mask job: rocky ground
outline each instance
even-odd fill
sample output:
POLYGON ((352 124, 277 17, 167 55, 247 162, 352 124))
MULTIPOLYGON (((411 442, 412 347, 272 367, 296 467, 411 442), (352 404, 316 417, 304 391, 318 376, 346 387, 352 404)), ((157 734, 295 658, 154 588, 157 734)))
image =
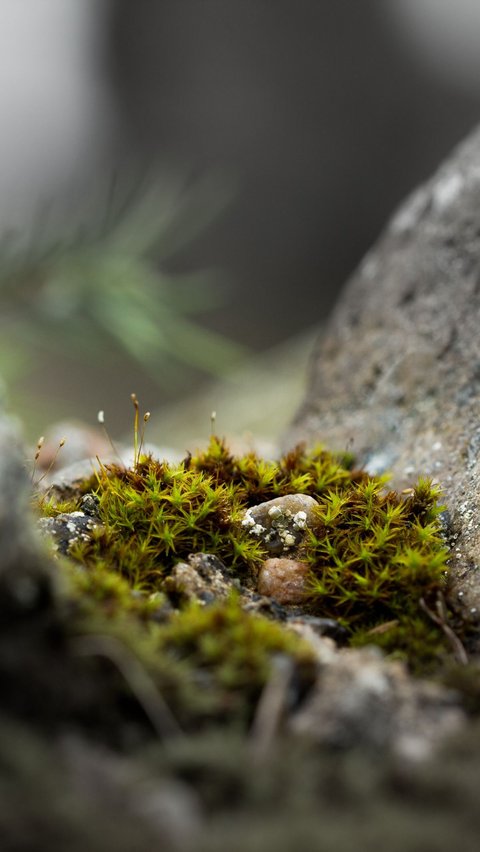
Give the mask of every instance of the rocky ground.
MULTIPOLYGON (((480 778, 480 669, 477 655, 478 555, 478 345, 480 242, 476 211, 480 197, 480 134, 476 132, 426 186, 407 201, 355 276, 319 350, 313 355, 308 395, 285 442, 321 440, 338 450, 352 449, 370 471, 392 470, 396 488, 408 488, 419 474, 432 474, 444 490, 443 531, 451 547, 453 611, 469 619, 468 642, 463 645, 440 608, 430 613, 448 648, 441 670, 415 678, 404 662, 386 656, 377 647, 347 648, 336 620, 311 616, 303 607, 304 582, 301 546, 310 522, 311 498, 298 494, 259 503, 243 515, 243 526, 269 546, 255 588, 238 580, 221 560, 198 552, 177 562, 169 579, 169 607, 120 585, 108 589, 99 583, 87 618, 72 590, 87 582, 83 575, 69 575, 62 560, 74 544, 103 535, 91 497, 72 516, 71 507, 41 523, 56 539, 58 559, 34 529, 30 506, 32 493, 18 423, 0 408, 0 849, 5 850, 147 850, 154 844, 173 850, 268 849, 289 850, 295 845, 338 852, 376 846, 393 850, 477 849, 480 824, 476 797, 480 778), (236 693, 201 681, 179 684, 177 667, 147 666, 142 641, 130 645, 108 628, 108 594, 141 619, 156 619, 164 637, 172 618, 171 600, 201 601, 207 625, 220 620, 218 605, 235 590, 242 612, 230 613, 224 635, 240 653, 262 622, 249 620, 264 615, 274 627, 260 635, 275 648, 266 670, 257 656, 242 689, 250 694, 247 719, 236 693), (195 703, 200 692, 209 695, 208 710, 195 703), (187 707, 197 708, 193 727, 187 707)), ((75 493, 75 469, 57 475, 57 499, 75 493)), ((202 629, 190 655, 211 653, 208 629, 202 629)))

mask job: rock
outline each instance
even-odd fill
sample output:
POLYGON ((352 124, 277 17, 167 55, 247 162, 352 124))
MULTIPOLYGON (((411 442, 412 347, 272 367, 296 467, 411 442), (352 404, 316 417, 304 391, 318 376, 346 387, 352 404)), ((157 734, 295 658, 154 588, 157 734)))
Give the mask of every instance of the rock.
POLYGON ((99 520, 99 504, 100 502, 98 496, 93 493, 86 493, 81 499, 80 504, 80 508, 83 513, 88 516, 99 520))
POLYGON ((316 500, 308 495, 302 494, 289 494, 262 503, 247 510, 241 524, 247 528, 252 535, 258 537, 272 554, 279 555, 291 553, 300 543, 305 533, 306 528, 312 524, 318 504, 316 500))
POLYGON ((180 562, 175 565, 170 575, 165 581, 165 590, 174 597, 178 597, 185 601, 199 601, 205 604, 227 597, 234 589, 240 587, 234 581, 221 561, 214 554, 198 553, 189 555, 188 562, 180 562))
POLYGON ((351 649, 336 650, 334 644, 325 639, 319 639, 316 646, 320 669, 317 683, 311 695, 290 720, 290 729, 299 735, 311 737, 323 745, 344 748, 363 744, 377 748, 387 748, 409 759, 420 760, 427 758, 444 739, 462 728, 466 720, 455 693, 435 683, 412 678, 402 663, 388 661, 377 648, 351 649))
POLYGON ((67 466, 42 475, 35 483, 35 490, 41 493, 43 492, 60 500, 69 498, 76 494, 80 484, 91 477, 95 473, 100 471, 101 464, 98 460, 90 459, 83 459, 67 466))
MULTIPOLYGON (((175 565, 170 575, 165 581, 165 591, 170 595, 174 602, 178 599, 183 602, 188 601, 197 601, 203 604, 209 604, 219 599, 223 599, 234 592, 238 594, 242 608, 247 612, 260 614, 286 623, 291 614, 277 602, 268 596, 255 592, 241 584, 239 581, 215 555, 206 553, 189 554, 188 562, 180 562, 175 565)), ((326 630, 333 628, 326 626, 326 630)))
POLYGON ((52 593, 52 580, 46 556, 35 533, 30 510, 31 489, 25 463, 25 453, 22 445, 20 427, 16 420, 6 414, 0 399, 0 603, 1 621, 5 622, 7 614, 12 617, 24 612, 30 612, 47 604, 52 593))
POLYGON ((307 564, 295 559, 273 557, 265 560, 260 569, 257 588, 260 594, 272 597, 280 604, 299 604, 303 603, 308 593, 307 583, 310 570, 307 564))
POLYGON ((448 509, 445 519, 453 548, 451 572, 468 615, 476 619, 480 613, 480 229, 480 129, 475 130, 433 177, 405 202, 351 280, 327 330, 313 355, 307 395, 284 444, 322 441, 333 449, 351 448, 360 463, 375 472, 391 470, 395 488, 410 486, 419 475, 432 476, 442 487, 448 509))
POLYGON ((37 522, 37 527, 41 534, 52 536, 54 544, 54 549, 65 555, 69 552, 71 545, 80 540, 87 541, 92 537, 93 532, 102 529, 102 523, 98 514, 99 499, 94 493, 86 493, 80 501, 80 510, 67 513, 61 513, 54 517, 42 517, 37 522))
POLYGON ((54 517, 41 518, 38 522, 38 528, 41 533, 49 535, 54 539, 54 549, 65 555, 68 553, 72 545, 79 541, 86 541, 90 540, 94 531, 102 529, 102 524, 98 519, 88 514, 84 511, 77 511, 69 513, 62 513, 54 517))
POLYGON ((103 806, 110 814, 110 819, 124 819, 133 823, 139 832, 146 828, 163 849, 182 850, 190 848, 203 825, 204 817, 200 801, 193 788, 172 777, 162 778, 156 777, 147 766, 129 757, 121 757, 104 748, 95 748, 86 741, 70 736, 63 739, 60 744, 60 749, 53 749, 53 757, 63 758, 65 782, 81 804, 101 801, 103 806))
POLYGON ((317 616, 306 614, 300 611, 299 613, 291 612, 288 617, 288 626, 297 631, 313 645, 316 645, 316 637, 328 637, 343 645, 348 639, 348 631, 337 620, 330 618, 324 618, 317 616))

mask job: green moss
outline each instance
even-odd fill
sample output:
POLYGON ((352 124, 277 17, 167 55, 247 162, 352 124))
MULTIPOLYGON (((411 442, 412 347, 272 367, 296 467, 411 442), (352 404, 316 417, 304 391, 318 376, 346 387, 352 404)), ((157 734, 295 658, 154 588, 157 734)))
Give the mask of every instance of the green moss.
POLYGON ((86 597, 77 599, 69 630, 70 641, 78 642, 81 650, 85 641, 87 654, 99 655, 111 660, 123 676, 123 683, 110 690, 108 700, 116 704, 133 698, 147 713, 152 704, 164 703, 182 731, 195 730, 200 725, 222 723, 243 730, 250 725, 260 696, 272 673, 272 660, 279 655, 287 656, 291 661, 296 691, 299 695, 313 685, 316 674, 316 665, 312 647, 293 632, 262 616, 244 611, 235 595, 206 607, 191 603, 184 610, 168 614, 162 610, 162 601, 157 599, 155 608, 147 598, 143 604, 133 605, 120 597, 119 588, 112 585, 113 593, 102 599, 95 587, 95 605, 86 597), (160 624, 154 617, 160 612, 160 624))
POLYGON ((76 510, 78 501, 74 499, 69 499, 61 500, 55 499, 53 496, 43 495, 38 498, 37 507, 41 515, 45 517, 55 517, 62 513, 68 513, 76 510))
POLYGON ((184 611, 175 615, 170 622, 161 628, 159 641, 162 648, 173 653, 177 659, 186 659, 197 668, 214 673, 220 684, 229 688, 255 689, 264 684, 270 670, 270 660, 273 654, 281 653, 291 655, 299 662, 312 663, 312 654, 308 645, 298 640, 296 634, 265 618, 251 615, 243 611, 236 596, 232 595, 226 602, 219 602, 207 607, 193 603, 184 611))
POLYGON ((101 560, 127 578, 132 587, 153 590, 158 589, 174 564, 194 552, 212 552, 244 580, 253 582, 259 565, 267 555, 265 547, 242 527, 241 521, 246 508, 276 497, 295 492, 309 494, 316 497, 369 479, 363 472, 347 470, 344 459, 321 450, 309 456, 299 447, 278 462, 260 460, 253 452, 237 459, 228 451, 224 442, 213 436, 207 451, 173 466, 146 456, 131 470, 116 465, 104 466, 98 475, 83 485, 82 493, 93 489, 99 498, 99 509, 105 532, 76 548, 75 557, 89 566, 101 560))
MULTIPOLYGON (((106 561, 101 559, 90 565, 88 569, 64 558, 62 562, 63 573, 69 578, 70 589, 74 594, 75 600, 81 604, 82 613, 97 617, 99 613, 108 619, 115 619, 119 614, 135 616, 140 621, 145 622, 161 613, 166 606, 166 601, 162 592, 147 594, 132 589, 127 580, 115 571, 110 569, 106 561)), ((74 547, 71 554, 74 560, 76 555, 76 548, 74 547)), ((80 553, 82 546, 78 545, 80 553)))
POLYGON ((364 471, 351 470, 352 459, 350 454, 333 454, 320 448, 308 454, 301 444, 282 457, 278 462, 261 460, 255 453, 249 453, 242 457, 234 457, 227 448, 226 443, 213 436, 207 451, 190 460, 190 465, 202 472, 209 474, 217 485, 233 485, 237 496, 245 506, 252 506, 264 501, 287 494, 296 493, 304 493, 316 497, 336 489, 342 489, 353 482, 369 480, 364 471))
POLYGON ((414 672, 423 674, 434 673, 445 658, 447 649, 444 636, 435 624, 428 620, 420 613, 416 613, 414 604, 407 614, 396 619, 371 627, 359 626, 352 631, 350 643, 354 648, 374 644, 381 648, 393 658, 409 661, 410 667, 414 672))
POLYGON ((371 479, 323 496, 321 500, 315 529, 310 531, 306 557, 312 569, 311 594, 326 616, 338 618, 351 630, 354 644, 376 643, 391 652, 406 656, 416 665, 434 652, 443 651, 444 641, 438 629, 421 610, 420 601, 434 602, 439 594, 446 591, 446 568, 448 552, 443 543, 438 518, 441 507, 437 504, 438 492, 427 480, 420 480, 408 497, 385 491, 380 480, 371 479))
POLYGON ((243 503, 233 484, 216 483, 212 476, 194 468, 190 460, 174 467, 149 457, 143 460, 132 470, 115 466, 103 468, 96 484, 100 514, 105 530, 77 549, 76 556, 87 565, 97 564, 101 560, 125 577, 134 588, 154 591, 161 588, 162 581, 177 562, 186 559, 191 552, 212 552, 241 575, 258 566, 264 557, 264 550, 241 526, 243 503))
MULTIPOLYGON (((447 552, 440 532, 438 490, 427 480, 420 480, 414 489, 402 494, 387 490, 385 478, 373 477, 353 467, 351 456, 337 456, 321 449, 308 453, 300 446, 276 462, 262 460, 253 453, 234 458, 223 441, 213 436, 206 451, 173 465, 143 455, 132 470, 115 465, 105 466, 79 490, 79 496, 93 489, 97 495, 103 529, 86 542, 76 544, 70 555, 83 566, 84 573, 77 576, 77 590, 106 610, 127 610, 147 619, 168 587, 163 585, 176 564, 196 552, 214 553, 235 578, 254 589, 260 562, 267 556, 265 546, 240 523, 246 509, 269 499, 292 493, 306 493, 318 501, 318 511, 298 554, 310 567, 309 593, 305 608, 309 613, 338 620, 347 629, 352 645, 376 643, 388 652, 407 659, 415 669, 424 669, 446 653, 445 635, 420 606, 423 600, 433 610, 439 595, 447 595, 447 552), (132 603, 131 589, 142 598, 132 603)), ((185 613, 174 619, 168 629, 183 636, 182 617, 192 627, 185 613)), ((234 646, 227 642, 222 651, 227 672, 234 646)), ((207 625, 198 631, 196 651, 204 641, 199 635, 211 628, 207 625)), ((199 625, 203 616, 198 612, 187 616, 199 625)), ((49 502, 44 506, 50 515, 56 511, 49 502)), ((227 624, 231 615, 225 610, 227 624)))
POLYGON ((253 710, 271 673, 272 658, 280 654, 289 656, 294 664, 297 677, 297 687, 313 685, 316 669, 311 648, 294 633, 263 617, 245 612, 234 594, 226 601, 218 602, 206 607, 196 604, 190 605, 158 630, 155 640, 161 653, 183 664, 190 671, 189 679, 194 682, 204 698, 215 703, 215 711, 228 720, 250 722, 253 710))

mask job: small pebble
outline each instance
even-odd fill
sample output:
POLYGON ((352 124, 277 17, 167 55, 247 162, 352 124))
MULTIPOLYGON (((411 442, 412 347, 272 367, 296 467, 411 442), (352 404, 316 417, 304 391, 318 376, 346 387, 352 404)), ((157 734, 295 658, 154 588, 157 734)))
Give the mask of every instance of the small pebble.
POLYGON ((287 558, 279 558, 273 557, 264 561, 259 573, 258 584, 258 590, 259 594, 273 597, 279 604, 299 604, 303 602, 307 594, 307 581, 309 574, 309 566, 301 561, 287 558))
POLYGON ((242 521, 242 526, 264 543, 273 556, 292 555, 292 550, 298 546, 304 537, 306 529, 312 526, 318 506, 317 500, 308 495, 300 494, 288 494, 262 503, 247 510, 242 521))

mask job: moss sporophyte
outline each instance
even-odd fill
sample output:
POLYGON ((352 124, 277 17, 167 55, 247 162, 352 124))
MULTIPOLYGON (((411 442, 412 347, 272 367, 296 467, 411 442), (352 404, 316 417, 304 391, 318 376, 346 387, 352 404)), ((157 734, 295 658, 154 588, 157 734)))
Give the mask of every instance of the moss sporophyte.
POLYGON ((155 622, 159 643, 176 647, 175 658, 202 658, 206 668, 220 666, 233 682, 240 651, 229 637, 232 630, 242 643, 250 630, 247 654, 263 672, 269 654, 280 650, 305 654, 305 645, 284 627, 242 609, 239 589, 255 591, 260 568, 268 556, 267 545, 245 521, 249 510, 266 501, 288 495, 308 495, 317 502, 313 518, 304 527, 294 556, 308 568, 302 612, 338 622, 350 645, 378 644, 387 652, 406 659, 415 671, 431 668, 449 653, 448 634, 432 616, 439 600, 448 599, 447 572, 448 553, 441 535, 439 491, 424 478, 403 495, 387 489, 386 480, 354 468, 351 456, 333 454, 321 448, 308 453, 301 445, 276 461, 266 461, 251 453, 235 458, 224 441, 213 435, 207 449, 174 465, 140 453, 137 443, 133 468, 102 464, 96 474, 82 483, 69 503, 42 502, 50 515, 77 510, 85 493, 96 495, 99 525, 90 536, 71 545, 66 563, 86 610, 115 618, 127 612, 145 623, 155 622), (232 592, 221 599, 194 604, 183 599, 172 579, 179 563, 188 562, 190 554, 213 554, 222 565, 232 592))

